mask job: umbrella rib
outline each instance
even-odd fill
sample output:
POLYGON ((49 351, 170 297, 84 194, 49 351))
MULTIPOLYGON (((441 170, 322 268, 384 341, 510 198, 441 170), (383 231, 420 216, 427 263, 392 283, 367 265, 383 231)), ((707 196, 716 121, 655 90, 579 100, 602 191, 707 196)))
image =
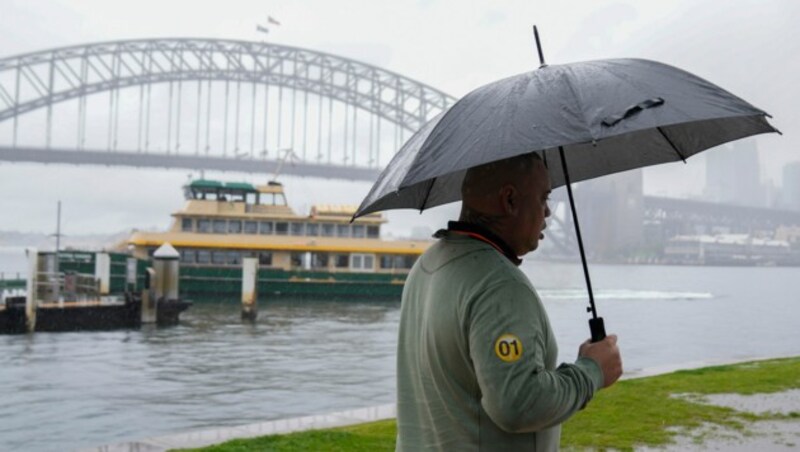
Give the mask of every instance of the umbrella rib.
POLYGON ((427 190, 424 200, 420 207, 420 213, 422 213, 428 201, 430 195, 432 191, 432 188, 436 180, 436 178, 432 178, 427 190))
POLYGON ((686 159, 672 141, 665 133, 662 129, 662 127, 657 127, 657 129, 662 136, 668 143, 677 154, 684 163, 687 163, 686 159))
POLYGON ((571 79, 572 73, 567 71, 566 67, 562 74, 568 88, 572 95, 575 102, 575 106, 576 110, 579 114, 580 118, 583 122, 583 125, 592 137, 593 140, 597 137, 592 132, 590 120, 587 118, 582 106, 581 95, 571 79))

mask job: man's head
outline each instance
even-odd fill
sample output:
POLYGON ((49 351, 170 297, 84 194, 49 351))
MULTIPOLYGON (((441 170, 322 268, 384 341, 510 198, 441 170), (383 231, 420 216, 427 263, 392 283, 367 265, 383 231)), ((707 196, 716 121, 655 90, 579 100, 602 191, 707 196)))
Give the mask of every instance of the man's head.
POLYGON ((542 231, 546 227, 545 218, 551 214, 547 203, 550 190, 550 182, 547 170, 537 153, 530 153, 474 167, 468 170, 462 185, 462 205, 461 220, 480 224, 488 228, 500 237, 520 256, 536 249, 543 236, 542 231))

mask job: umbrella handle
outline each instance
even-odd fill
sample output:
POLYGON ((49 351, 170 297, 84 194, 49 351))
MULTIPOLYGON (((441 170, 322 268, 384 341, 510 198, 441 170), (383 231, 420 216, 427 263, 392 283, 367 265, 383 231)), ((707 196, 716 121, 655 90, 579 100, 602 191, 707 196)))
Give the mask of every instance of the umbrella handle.
POLYGON ((603 318, 601 317, 597 317, 595 318, 589 319, 589 323, 591 334, 591 342, 594 343, 601 341, 605 339, 606 335, 603 318))

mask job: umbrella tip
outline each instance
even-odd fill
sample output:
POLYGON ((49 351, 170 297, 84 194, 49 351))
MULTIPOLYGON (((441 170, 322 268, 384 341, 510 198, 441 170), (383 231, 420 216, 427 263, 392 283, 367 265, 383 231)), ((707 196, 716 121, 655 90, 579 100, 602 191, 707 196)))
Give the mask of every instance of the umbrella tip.
POLYGON ((539 58, 540 62, 540 68, 548 66, 545 62, 542 50, 537 26, 533 24, 533 31, 537 48, 539 58))

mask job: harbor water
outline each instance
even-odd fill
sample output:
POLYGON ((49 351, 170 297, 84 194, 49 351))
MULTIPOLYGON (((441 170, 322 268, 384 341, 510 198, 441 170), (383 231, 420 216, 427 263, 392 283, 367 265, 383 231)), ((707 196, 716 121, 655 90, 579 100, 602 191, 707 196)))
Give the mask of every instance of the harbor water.
MULTIPOLYGON (((218 300, 196 304, 183 314, 179 327, 78 333, 43 333, 0 336, 0 383, 4 403, 0 404, 0 450, 53 451, 71 450, 184 431, 343 410, 392 402, 394 398, 395 351, 400 302, 275 300, 261 301, 256 324, 242 324, 237 300, 218 300)), ((605 319, 609 333, 617 333, 627 373, 655 367, 755 357, 800 355, 800 330, 798 326, 800 282, 797 268, 692 267, 592 265, 592 274, 599 312, 605 319)), ((549 313, 559 343, 561 361, 574 360, 578 345, 588 336, 585 290, 580 265, 526 260, 522 267, 537 287, 549 313)), ((24 267, 24 255, 19 248, 0 248, 0 269, 7 277, 24 267)))

